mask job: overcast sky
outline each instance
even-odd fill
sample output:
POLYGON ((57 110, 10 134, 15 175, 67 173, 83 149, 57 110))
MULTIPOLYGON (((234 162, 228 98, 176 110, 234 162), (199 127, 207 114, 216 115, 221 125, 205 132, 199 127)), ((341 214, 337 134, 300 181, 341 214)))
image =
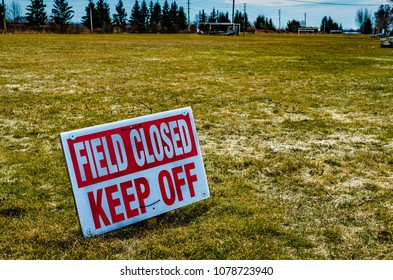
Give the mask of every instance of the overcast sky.
MULTIPOLYGON (((331 17, 336 22, 342 25, 346 29, 352 28, 356 29, 355 15, 357 10, 366 8, 373 13, 377 10, 380 5, 388 4, 388 0, 353 0, 349 1, 329 0, 241 0, 235 0, 235 10, 244 11, 244 4, 246 4, 246 9, 250 22, 253 23, 258 15, 263 15, 272 19, 274 24, 278 29, 281 18, 281 27, 285 28, 288 21, 294 19, 300 21, 306 20, 307 26, 311 26, 320 27, 323 16, 331 17)), ((233 0, 215 0, 211 1, 199 0, 189 0, 190 6, 190 18, 192 23, 200 10, 204 9, 206 14, 210 14, 213 8, 222 12, 228 12, 231 19, 233 0)), ((72 6, 75 13, 73 20, 75 22, 81 22, 81 17, 85 15, 85 8, 88 4, 88 0, 68 0, 68 3, 72 6)), ((25 15, 26 11, 26 6, 30 4, 32 0, 4 0, 9 7, 12 1, 18 2, 21 6, 25 15)), ((132 6, 133 6, 136 0, 123 0, 128 16, 130 16, 132 6)), ((115 7, 119 0, 106 0, 110 7, 112 16, 116 12, 115 7)), ((183 6, 186 12, 188 11, 188 0, 179 0, 175 2, 180 6, 183 6)), ((43 0, 47 7, 47 11, 49 15, 53 6, 53 0, 43 0)), ((157 1, 162 5, 165 0, 157 1)), ((172 0, 168 0, 168 3, 172 3, 172 0)), ((92 0, 95 4, 97 0, 92 0)), ((150 0, 145 0, 148 4, 150 0)), ((144 0, 139 0, 140 3, 144 0)))

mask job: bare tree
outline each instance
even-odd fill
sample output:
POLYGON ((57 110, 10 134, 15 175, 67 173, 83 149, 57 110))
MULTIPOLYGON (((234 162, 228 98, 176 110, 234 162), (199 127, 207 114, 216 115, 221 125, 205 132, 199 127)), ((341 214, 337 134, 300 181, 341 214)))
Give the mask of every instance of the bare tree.
POLYGON ((383 33, 383 35, 386 35, 389 27, 392 22, 392 18, 393 18, 392 14, 393 10, 389 5, 381 5, 378 10, 375 14, 376 24, 376 28, 378 29, 379 33, 383 33))
POLYGON ((357 23, 359 27, 362 34, 371 34, 372 32, 372 16, 370 12, 366 9, 359 9, 356 14, 355 20, 357 23))
POLYGON ((13 1, 12 0, 11 6, 9 12, 10 16, 10 20, 13 22, 21 22, 22 20, 22 15, 23 11, 19 2, 13 1))
POLYGON ((371 19, 371 13, 367 10, 369 9, 359 9, 356 14, 355 20, 359 27, 361 28, 368 19, 371 19))

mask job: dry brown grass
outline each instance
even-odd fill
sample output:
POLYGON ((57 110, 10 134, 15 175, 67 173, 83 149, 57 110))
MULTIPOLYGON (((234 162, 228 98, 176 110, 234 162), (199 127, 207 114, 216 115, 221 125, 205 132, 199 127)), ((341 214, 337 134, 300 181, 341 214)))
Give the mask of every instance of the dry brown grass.
POLYGON ((362 36, 330 36, 250 35, 245 37, 208 37, 192 35, 14 35, 0 36, 0 136, 0 258, 7 259, 391 259, 393 230, 392 202, 393 178, 393 136, 391 107, 393 102, 392 52, 388 49, 380 49, 378 41, 362 36), (85 240, 81 236, 58 136, 60 132, 147 114, 150 107, 157 112, 191 105, 194 113, 211 193, 210 199, 161 216, 157 228, 148 228, 144 222, 100 237, 85 240))

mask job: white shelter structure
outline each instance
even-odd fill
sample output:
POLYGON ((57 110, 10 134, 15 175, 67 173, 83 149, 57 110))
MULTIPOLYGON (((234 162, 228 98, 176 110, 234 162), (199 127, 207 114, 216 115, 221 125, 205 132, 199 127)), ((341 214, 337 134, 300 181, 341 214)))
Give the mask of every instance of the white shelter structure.
POLYGON ((197 33, 199 34, 220 35, 229 35, 227 36, 233 35, 237 35, 237 37, 240 33, 240 24, 236 23, 219 23, 203 22, 199 22, 197 26, 197 33))

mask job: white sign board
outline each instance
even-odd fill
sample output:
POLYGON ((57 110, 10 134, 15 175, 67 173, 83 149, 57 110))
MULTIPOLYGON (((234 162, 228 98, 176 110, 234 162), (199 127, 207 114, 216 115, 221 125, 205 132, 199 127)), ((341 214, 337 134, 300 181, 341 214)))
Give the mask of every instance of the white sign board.
POLYGON ((161 214, 210 197, 206 177, 191 107, 175 110, 97 126, 61 133, 60 136, 83 236, 88 237, 111 231, 161 214))

